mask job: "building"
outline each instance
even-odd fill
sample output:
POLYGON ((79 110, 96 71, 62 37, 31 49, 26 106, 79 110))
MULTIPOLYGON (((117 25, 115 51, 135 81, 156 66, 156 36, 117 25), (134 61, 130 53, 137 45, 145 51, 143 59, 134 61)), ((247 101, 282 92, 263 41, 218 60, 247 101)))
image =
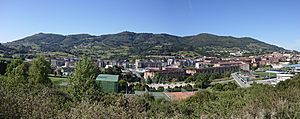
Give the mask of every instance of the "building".
POLYGON ((161 60, 137 60, 136 59, 135 64, 136 69, 141 68, 158 68, 167 66, 167 62, 165 62, 161 60))
POLYGON ((175 60, 173 59, 168 59, 167 62, 168 67, 169 66, 174 64, 175 60))
POLYGON ((188 59, 179 59, 181 60, 176 60, 175 62, 175 66, 180 67, 191 67, 195 65, 195 61, 188 59))
POLYGON ((60 67, 65 65, 65 61, 62 59, 50 59, 51 67, 60 67))
POLYGON ((67 67, 63 67, 59 69, 61 69, 62 76, 67 76, 71 75, 71 74, 74 70, 74 68, 67 67))
POLYGON ((218 62, 220 63, 215 63, 213 67, 227 67, 236 66, 240 66, 240 70, 241 69, 245 71, 250 71, 250 65, 248 63, 240 62, 218 62))
POLYGON ((113 92, 117 93, 119 90, 119 82, 118 84, 119 79, 119 75, 102 74, 101 74, 99 74, 96 79, 96 81, 97 85, 98 85, 102 88, 103 92, 109 93, 113 93, 113 92))
POLYGON ((276 74, 277 81, 284 81, 292 78, 293 77, 295 76, 292 74, 276 74))
POLYGON ((215 64, 212 63, 202 62, 199 62, 195 63, 195 68, 202 68, 211 67, 215 64))
POLYGON ((168 69, 160 70, 154 70, 156 69, 146 70, 144 73, 144 78, 147 79, 152 78, 157 74, 162 77, 175 78, 177 78, 185 76, 185 71, 183 69, 175 68, 166 68, 168 69))
POLYGON ((240 71, 240 66, 227 66, 223 67, 216 67, 200 68, 192 68, 186 69, 186 74, 191 75, 193 75, 197 73, 220 73, 231 72, 235 72, 240 71))

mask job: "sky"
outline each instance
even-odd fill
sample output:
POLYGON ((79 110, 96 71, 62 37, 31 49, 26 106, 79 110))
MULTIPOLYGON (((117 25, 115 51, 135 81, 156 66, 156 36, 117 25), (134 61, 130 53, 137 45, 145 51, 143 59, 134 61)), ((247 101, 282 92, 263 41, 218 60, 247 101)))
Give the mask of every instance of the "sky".
POLYGON ((210 33, 218 35, 222 35, 240 37, 251 37, 262 41, 289 49, 300 51, 300 0, 0 0, 0 42, 3 43, 15 40, 41 32, 48 33, 54 33, 67 35, 69 34, 86 33, 94 35, 98 35, 116 33, 124 31, 160 33, 166 33, 181 36, 195 35, 201 33, 210 33))

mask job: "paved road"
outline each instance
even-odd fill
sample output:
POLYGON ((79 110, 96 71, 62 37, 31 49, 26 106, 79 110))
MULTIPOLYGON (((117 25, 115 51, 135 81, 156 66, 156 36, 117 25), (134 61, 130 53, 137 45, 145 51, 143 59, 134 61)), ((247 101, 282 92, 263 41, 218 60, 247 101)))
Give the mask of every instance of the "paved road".
POLYGON ((243 88, 250 87, 251 86, 247 81, 242 78, 244 77, 242 77, 237 73, 232 73, 231 75, 235 81, 236 81, 239 86, 243 88))

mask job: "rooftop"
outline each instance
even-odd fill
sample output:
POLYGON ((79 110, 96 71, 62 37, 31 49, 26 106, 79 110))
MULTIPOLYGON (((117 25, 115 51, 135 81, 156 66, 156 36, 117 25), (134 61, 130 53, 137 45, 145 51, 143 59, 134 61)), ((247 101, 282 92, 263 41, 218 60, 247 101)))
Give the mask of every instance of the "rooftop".
POLYGON ((104 74, 103 74, 99 74, 96 79, 96 80, 101 81, 105 81, 118 82, 119 76, 119 75, 104 74))

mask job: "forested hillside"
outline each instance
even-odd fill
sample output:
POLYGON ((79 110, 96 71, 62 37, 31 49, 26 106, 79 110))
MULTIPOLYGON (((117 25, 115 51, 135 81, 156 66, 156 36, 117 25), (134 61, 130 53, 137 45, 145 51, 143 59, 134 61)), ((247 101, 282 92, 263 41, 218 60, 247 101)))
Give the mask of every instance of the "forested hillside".
POLYGON ((188 36, 182 37, 166 34, 139 33, 129 32, 120 32, 122 33, 104 35, 96 36, 86 34, 68 35, 50 34, 40 33, 15 41, 4 44, 8 47, 13 48, 25 53, 44 52, 63 52, 72 54, 77 55, 85 54, 108 58, 113 57, 128 57, 132 56, 159 55, 181 55, 183 54, 192 56, 201 55, 214 55, 218 56, 227 55, 231 52, 236 52, 238 51, 252 54, 254 53, 258 54, 263 53, 278 51, 285 51, 285 49, 259 41, 255 39, 247 37, 237 38, 229 36, 219 36, 211 34, 200 34, 192 36, 188 36))
POLYGON ((7 53, 15 51, 13 50, 15 49, 10 48, 5 46, 0 43, 0 53, 7 53))

